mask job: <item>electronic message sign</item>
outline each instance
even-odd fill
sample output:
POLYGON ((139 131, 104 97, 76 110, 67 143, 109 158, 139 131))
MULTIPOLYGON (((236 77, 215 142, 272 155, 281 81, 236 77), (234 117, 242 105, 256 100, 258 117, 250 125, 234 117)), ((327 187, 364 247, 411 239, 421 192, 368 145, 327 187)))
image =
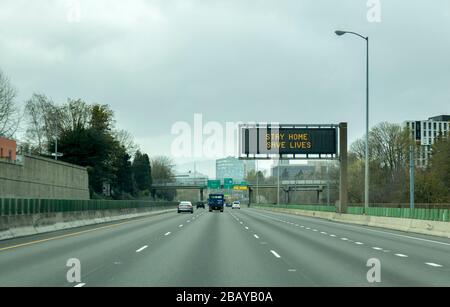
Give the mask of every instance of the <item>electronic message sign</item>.
POLYGON ((243 126, 240 131, 241 141, 240 155, 249 157, 251 155, 308 155, 337 155, 337 146, 338 128, 331 126, 325 127, 316 127, 276 126, 254 127, 247 127, 243 126))

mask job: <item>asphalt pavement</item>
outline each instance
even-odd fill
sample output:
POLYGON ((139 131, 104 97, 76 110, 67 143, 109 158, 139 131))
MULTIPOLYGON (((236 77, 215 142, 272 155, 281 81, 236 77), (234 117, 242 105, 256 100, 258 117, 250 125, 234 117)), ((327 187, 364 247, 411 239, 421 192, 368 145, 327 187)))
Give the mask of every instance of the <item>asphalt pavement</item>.
POLYGON ((350 225, 312 218, 245 208, 237 211, 227 207, 224 213, 198 209, 192 214, 171 213, 119 222, 80 228, 0 242, 0 286, 45 286, 68 287, 122 286, 179 287, 255 287, 348 286, 450 286, 450 240, 441 238, 370 227, 350 225), (78 259, 80 264, 80 281, 68 282, 67 274, 71 267, 67 266, 68 259, 78 259))

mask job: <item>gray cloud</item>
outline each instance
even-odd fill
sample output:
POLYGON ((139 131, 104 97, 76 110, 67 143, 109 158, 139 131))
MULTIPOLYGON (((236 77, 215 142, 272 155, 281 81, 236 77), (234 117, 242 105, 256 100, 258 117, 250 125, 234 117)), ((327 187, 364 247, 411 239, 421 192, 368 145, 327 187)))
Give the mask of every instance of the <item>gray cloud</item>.
POLYGON ((67 97, 81 97, 91 102, 108 103, 115 109, 119 125, 135 135, 149 153, 170 153, 170 140, 156 145, 154 141, 169 137, 171 125, 176 121, 192 121, 194 113, 202 112, 206 121, 270 121, 308 123, 335 123, 348 120, 351 140, 363 135, 364 129, 364 94, 365 83, 364 42, 354 37, 336 37, 332 32, 338 28, 357 31, 371 36, 371 103, 372 125, 382 121, 402 122, 407 119, 421 119, 443 113, 450 113, 450 60, 450 4, 448 0, 418 1, 403 0, 393 1, 382 0, 382 23, 368 23, 366 1, 359 0, 259 1, 255 0, 213 1, 198 0, 158 1, 81 0, 81 23, 67 23, 67 1, 49 1, 3 0, 0 4, 0 19, 3 25, 0 29, 0 66, 9 76, 20 92, 20 99, 24 100, 34 92, 43 92, 57 101, 65 101, 67 97))

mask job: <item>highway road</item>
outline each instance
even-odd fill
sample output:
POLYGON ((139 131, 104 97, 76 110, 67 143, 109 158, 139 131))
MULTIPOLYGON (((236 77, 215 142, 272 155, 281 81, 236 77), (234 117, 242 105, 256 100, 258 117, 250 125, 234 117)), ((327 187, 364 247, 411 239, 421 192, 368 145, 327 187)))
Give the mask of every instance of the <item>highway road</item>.
POLYGON ((218 286, 245 287, 288 286, 450 286, 450 240, 434 237, 368 227, 349 225, 322 220, 254 209, 231 210, 227 208, 224 213, 196 210, 193 215, 172 213, 104 225, 86 227, 0 242, 0 286, 55 286, 59 287, 138 286, 214 287, 218 286), (70 284, 66 278, 69 268, 66 264, 70 258, 79 258, 81 267, 81 281, 70 284), (368 259, 379 259, 381 283, 369 283, 367 273, 371 268, 367 266, 368 259))

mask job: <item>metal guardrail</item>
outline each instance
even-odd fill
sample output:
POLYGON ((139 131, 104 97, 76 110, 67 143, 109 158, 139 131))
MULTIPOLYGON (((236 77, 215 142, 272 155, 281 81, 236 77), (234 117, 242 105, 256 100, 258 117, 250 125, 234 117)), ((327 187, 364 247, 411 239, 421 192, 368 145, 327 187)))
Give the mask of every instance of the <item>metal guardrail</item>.
POLYGON ((175 202, 163 202, 119 200, 115 201, 103 200, 63 200, 41 199, 0 199, 0 216, 10 216, 36 214, 73 212, 88 211, 113 210, 133 209, 146 208, 152 208, 156 209, 173 208, 179 203, 175 202))

